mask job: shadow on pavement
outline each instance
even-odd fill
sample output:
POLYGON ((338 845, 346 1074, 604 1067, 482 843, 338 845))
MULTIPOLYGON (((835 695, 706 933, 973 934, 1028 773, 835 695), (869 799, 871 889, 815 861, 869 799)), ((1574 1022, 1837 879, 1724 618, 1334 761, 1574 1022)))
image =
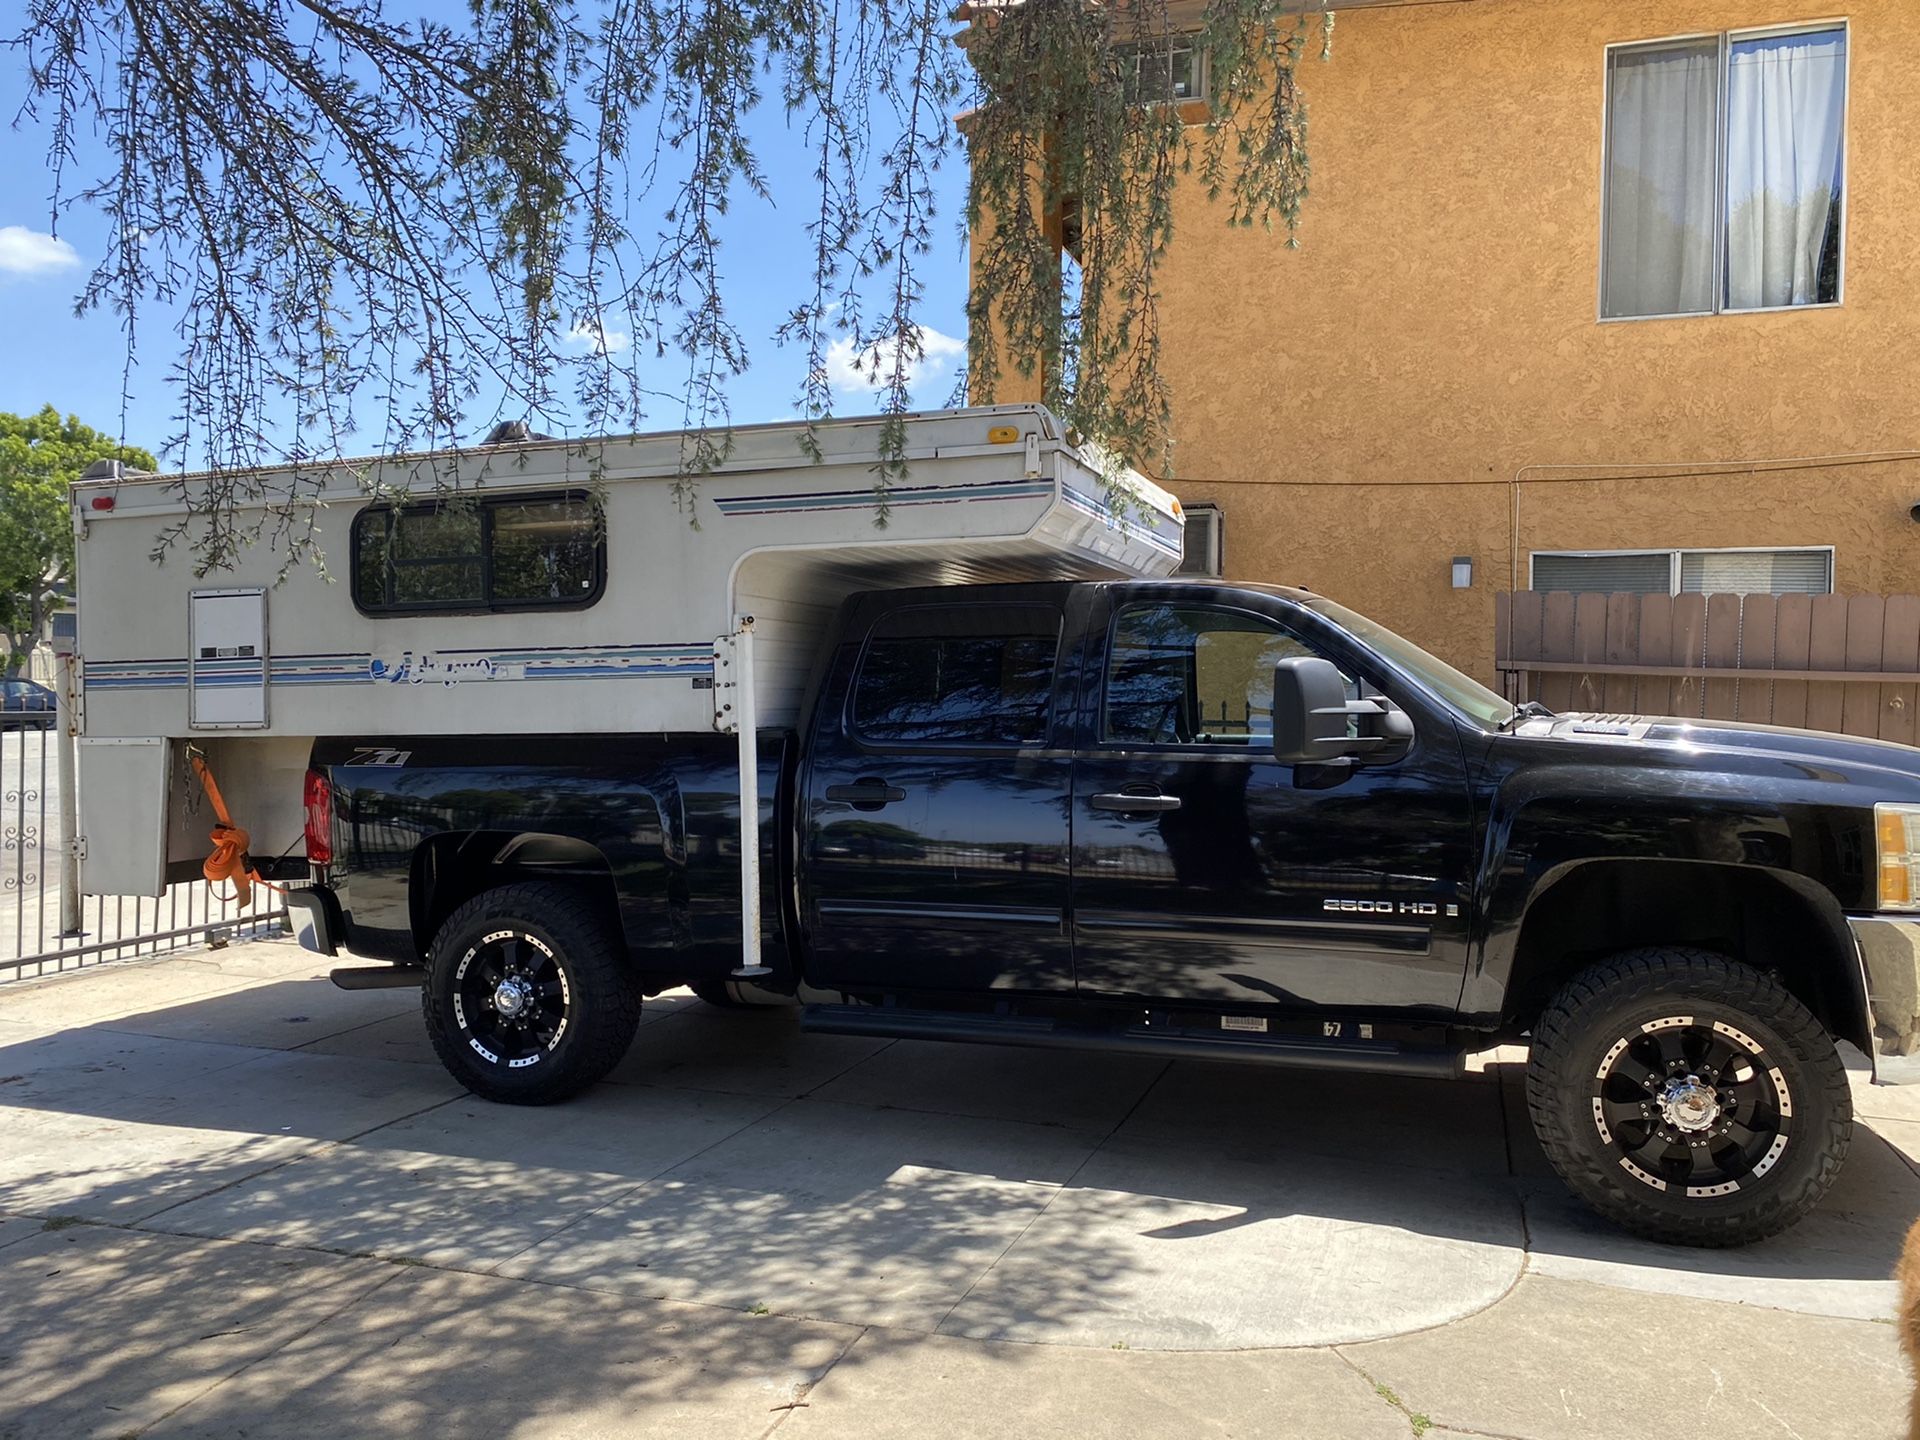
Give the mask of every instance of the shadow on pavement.
POLYGON ((430 1062, 319 1051, 380 1029, 386 1055, 403 1050, 408 994, 391 1011, 355 1010, 345 1028, 269 1049, 274 1016, 343 1015, 325 980, 280 980, 0 1045, 0 1210, 141 1223, 146 1229, 382 1256, 652 1299, 989 1338, 1177 1349, 1331 1343, 1436 1325, 1496 1302, 1522 1271, 1832 1314, 1878 1316, 1891 1310, 1886 1278, 1920 1199, 1920 1179, 1867 1130, 1823 1209, 1784 1237, 1739 1251, 1692 1251, 1642 1244, 1589 1217, 1552 1181, 1501 1080, 1433 1082, 801 1035, 788 1013, 729 1013, 692 1005, 644 1027, 619 1082, 550 1110, 493 1106, 464 1095, 430 1062))

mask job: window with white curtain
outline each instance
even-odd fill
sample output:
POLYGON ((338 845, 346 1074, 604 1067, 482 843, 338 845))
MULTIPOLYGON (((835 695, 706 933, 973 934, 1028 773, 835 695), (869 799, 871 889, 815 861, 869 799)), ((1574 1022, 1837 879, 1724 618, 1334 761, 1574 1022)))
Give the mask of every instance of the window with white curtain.
POLYGON ((1600 310, 1604 318, 1682 315, 1837 303, 1840 297, 1848 30, 1842 25, 1795 30, 1742 32, 1613 47, 1608 51, 1605 185, 1600 310))
POLYGON ((1531 558, 1531 589, 1542 592, 1635 593, 1828 594, 1832 589, 1833 551, 1824 547, 1782 549, 1662 550, 1607 552, 1534 552, 1531 558))

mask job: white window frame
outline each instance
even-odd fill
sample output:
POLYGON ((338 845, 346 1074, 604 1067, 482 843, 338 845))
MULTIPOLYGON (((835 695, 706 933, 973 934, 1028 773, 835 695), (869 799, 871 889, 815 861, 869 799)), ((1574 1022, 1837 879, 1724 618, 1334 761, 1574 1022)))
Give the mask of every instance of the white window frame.
POLYGON ((1769 26, 1685 33, 1608 44, 1602 59, 1602 85, 1599 229, 1595 291, 1596 321, 1603 324, 1840 309, 1846 298, 1847 248, 1851 203, 1851 122, 1853 38, 1849 19, 1842 17, 1769 26), (1729 71, 1732 46, 1736 41, 1817 33, 1837 29, 1844 33, 1845 66, 1841 137, 1841 186, 1836 298, 1832 301, 1796 305, 1731 309, 1725 305, 1726 227, 1725 198, 1726 183, 1729 71), (1718 113, 1716 146, 1715 235, 1713 307, 1709 310, 1611 316, 1605 314, 1606 230, 1612 108, 1611 84, 1614 52, 1704 40, 1717 40, 1719 47, 1718 113))
POLYGON ((1836 546, 1784 544, 1780 545, 1733 547, 1685 547, 1670 549, 1658 547, 1635 547, 1595 550, 1534 550, 1529 552, 1529 590, 1535 587, 1534 569, 1537 558, 1593 559, 1615 557, 1667 555, 1669 564, 1669 596, 1681 595, 1682 557, 1690 555, 1709 555, 1795 552, 1824 554, 1827 562, 1827 594, 1834 594, 1836 546))
POLYGON ((1211 100, 1210 57, 1199 32, 1175 31, 1166 36, 1165 51, 1169 53, 1186 50, 1192 53, 1194 93, 1184 97, 1171 97, 1165 100, 1140 98, 1139 93, 1140 65, 1142 60, 1156 55, 1160 48, 1160 39, 1151 37, 1140 40, 1122 40, 1114 46, 1124 57, 1123 63, 1130 67, 1136 97, 1133 103, 1144 105, 1207 103, 1211 100))

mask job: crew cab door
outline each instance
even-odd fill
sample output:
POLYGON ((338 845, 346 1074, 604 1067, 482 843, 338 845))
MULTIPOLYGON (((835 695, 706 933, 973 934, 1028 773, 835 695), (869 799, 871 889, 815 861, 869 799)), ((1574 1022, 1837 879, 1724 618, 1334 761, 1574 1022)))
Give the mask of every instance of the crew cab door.
POLYGON ((801 886, 810 982, 825 987, 978 992, 985 989, 1071 990, 1073 979, 1067 920, 1071 751, 1050 748, 1061 624, 1060 587, 1006 587, 981 600, 963 591, 924 601, 877 595, 855 603, 817 702, 803 797, 801 886))
POLYGON ((1398 692, 1392 676, 1363 673, 1362 653, 1320 617, 1258 594, 1210 588, 1136 590, 1116 586, 1088 644, 1090 665, 1074 768, 1072 897, 1078 985, 1081 992, 1239 1006, 1265 1004, 1404 1019, 1444 1019, 1455 1011, 1465 968, 1473 861, 1470 798, 1456 723, 1442 708, 1398 692), (1302 654, 1330 659, 1348 679, 1350 697, 1384 693, 1408 711, 1416 730, 1412 745, 1398 760, 1343 771, 1277 762, 1272 749, 1273 672, 1277 661, 1302 654))

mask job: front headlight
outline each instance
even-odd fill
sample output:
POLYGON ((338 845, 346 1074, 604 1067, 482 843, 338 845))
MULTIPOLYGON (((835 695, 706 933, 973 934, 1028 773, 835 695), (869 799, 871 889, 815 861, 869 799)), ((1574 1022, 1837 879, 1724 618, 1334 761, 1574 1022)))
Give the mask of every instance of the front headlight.
POLYGON ((1882 910, 1920 912, 1920 805, 1880 803, 1875 805, 1878 864, 1878 908, 1882 910))

